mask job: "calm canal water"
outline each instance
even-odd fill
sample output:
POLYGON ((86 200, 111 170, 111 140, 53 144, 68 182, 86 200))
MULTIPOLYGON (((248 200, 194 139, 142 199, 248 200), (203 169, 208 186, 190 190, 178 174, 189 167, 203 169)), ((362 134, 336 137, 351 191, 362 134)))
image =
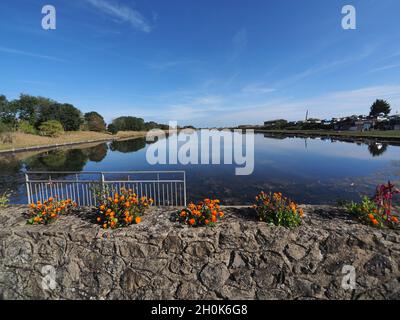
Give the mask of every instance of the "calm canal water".
POLYGON ((149 165, 146 160, 146 152, 149 146, 144 139, 138 139, 100 144, 94 147, 31 153, 0 156, 0 176, 1 190, 12 190, 13 194, 11 199, 13 203, 26 203, 26 197, 23 170, 52 171, 118 171, 141 170, 185 170, 187 175, 187 186, 188 200, 196 200, 206 197, 216 197, 222 200, 224 204, 250 204, 258 191, 280 191, 300 203, 315 204, 331 204, 341 200, 357 200, 362 195, 372 195, 377 184, 391 181, 400 182, 400 146, 368 142, 360 143, 304 138, 273 137, 256 133, 255 140, 255 165, 253 174, 249 176, 235 176, 235 165, 149 165))

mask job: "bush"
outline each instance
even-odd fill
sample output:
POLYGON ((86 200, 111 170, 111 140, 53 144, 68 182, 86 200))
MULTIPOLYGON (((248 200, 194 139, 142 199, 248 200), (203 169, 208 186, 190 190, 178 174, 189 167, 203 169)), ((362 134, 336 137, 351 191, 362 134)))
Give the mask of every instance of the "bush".
POLYGON ((71 104, 64 104, 54 103, 52 104, 44 105, 40 107, 39 116, 36 125, 38 127, 45 122, 53 120, 59 121, 65 131, 78 131, 83 121, 81 112, 71 104))
POLYGON ((41 124, 39 127, 40 134, 44 136, 55 137, 59 136, 64 133, 64 131, 63 127, 59 121, 54 120, 50 120, 41 124))
POLYGON ((368 197, 363 197, 361 203, 352 202, 346 205, 346 209, 348 213, 355 217, 363 223, 380 228, 385 227, 394 228, 399 226, 399 214, 395 214, 392 204, 393 195, 400 193, 399 189, 396 189, 390 182, 386 185, 377 186, 377 190, 374 198, 372 199, 368 197))
POLYGON ((197 204, 192 203, 186 208, 176 214, 175 220, 181 223, 188 225, 192 227, 204 226, 211 227, 215 226, 218 221, 223 218, 225 214, 221 210, 219 205, 220 201, 216 199, 216 200, 205 199, 204 201, 197 204))
POLYGON ((268 194, 261 192, 256 198, 256 202, 254 206, 260 220, 276 226, 282 226, 288 228, 294 228, 300 225, 304 214, 303 210, 294 202, 287 198, 283 197, 281 193, 273 193, 268 194))
POLYGON ((4 193, 0 195, 0 208, 3 208, 7 206, 9 202, 9 199, 11 195, 12 194, 7 191, 5 192, 4 193))
POLYGON ((153 202, 153 200, 146 197, 139 198, 130 188, 129 190, 122 188, 120 195, 116 192, 107 190, 98 193, 97 196, 99 205, 97 211, 98 214, 97 221, 104 229, 109 229, 107 228, 115 229, 128 226, 132 224, 139 224, 144 213, 153 202))
POLYGON ((107 130, 109 132, 114 135, 118 133, 119 130, 118 129, 114 124, 109 124, 107 130))
POLYGON ((28 134, 37 134, 37 130, 35 129, 33 125, 32 125, 27 121, 20 121, 18 125, 18 127, 19 131, 28 134))
POLYGON ((101 132, 106 131, 106 124, 103 117, 99 114, 96 112, 89 112, 84 115, 85 121, 85 126, 86 124, 88 130, 90 131, 101 132))
POLYGON ((63 200, 57 200, 53 198, 49 198, 48 200, 43 202, 39 201, 35 204, 30 204, 30 219, 26 222, 31 225, 38 224, 42 224, 46 225, 54 221, 59 218, 63 214, 68 214, 72 208, 77 206, 71 199, 63 200))

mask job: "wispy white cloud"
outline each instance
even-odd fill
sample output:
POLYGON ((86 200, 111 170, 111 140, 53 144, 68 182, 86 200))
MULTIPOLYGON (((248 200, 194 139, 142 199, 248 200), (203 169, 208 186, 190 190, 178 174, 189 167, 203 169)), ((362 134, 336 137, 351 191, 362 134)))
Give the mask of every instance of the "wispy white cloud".
POLYGON ((66 62, 66 60, 51 56, 34 53, 16 49, 4 47, 0 47, 0 52, 1 52, 14 55, 20 55, 27 56, 35 58, 43 59, 48 60, 59 62, 66 62))
POLYGON ((243 52, 247 46, 248 39, 247 30, 243 28, 238 31, 237 31, 233 37, 232 41, 233 45, 233 48, 228 58, 229 62, 232 62, 238 59, 239 57, 243 52))
POLYGON ((132 24, 131 25, 139 30, 147 33, 151 32, 152 28, 143 15, 138 11, 132 8, 125 5, 120 4, 116 2, 112 2, 108 0, 85 0, 89 3, 94 7, 103 13, 108 15, 119 22, 132 24))
POLYGON ((369 87, 353 90, 334 92, 314 98, 296 100, 292 99, 285 101, 271 101, 259 104, 243 106, 241 108, 225 114, 225 121, 237 124, 238 118, 241 123, 261 123, 265 120, 269 120, 277 118, 285 118, 289 120, 300 120, 304 118, 306 110, 309 110, 312 117, 321 118, 327 118, 343 116, 355 114, 367 114, 372 103, 377 99, 387 99, 391 104, 394 112, 399 111, 400 105, 400 85, 389 85, 385 86, 377 86, 369 87))
POLYGON ((327 118, 358 114, 367 114, 372 103, 379 98, 388 100, 392 105, 393 112, 400 111, 400 85, 387 85, 385 86, 374 86, 351 90, 334 92, 313 98, 306 99, 280 98, 262 99, 262 95, 256 99, 250 101, 246 98, 247 94, 240 93, 229 95, 197 95, 187 96, 176 103, 165 101, 161 119, 159 114, 154 116, 161 121, 176 120, 189 124, 213 126, 223 126, 243 124, 260 124, 264 121, 279 118, 285 118, 289 120, 303 120, 308 109, 311 116, 318 118, 327 118))
POLYGON ((254 84, 246 85, 242 90, 243 93, 256 94, 266 94, 271 93, 276 91, 276 89, 272 88, 267 85, 260 83, 256 84, 254 84))
POLYGON ((175 60, 175 61, 155 62, 153 62, 148 64, 151 69, 162 71, 184 65, 186 66, 190 64, 196 63, 199 61, 193 60, 175 60))
POLYGON ((370 72, 372 73, 377 72, 384 71, 397 68, 400 68, 400 63, 398 64, 392 64, 376 68, 371 70, 370 72))

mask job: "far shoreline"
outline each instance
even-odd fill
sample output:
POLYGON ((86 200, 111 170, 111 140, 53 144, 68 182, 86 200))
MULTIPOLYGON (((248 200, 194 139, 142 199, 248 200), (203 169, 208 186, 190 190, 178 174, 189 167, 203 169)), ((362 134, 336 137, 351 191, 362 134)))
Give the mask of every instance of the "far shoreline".
POLYGON ((255 129, 255 133, 268 134, 278 134, 290 137, 291 136, 309 138, 314 138, 318 137, 344 139, 348 139, 353 141, 368 140, 373 140, 378 142, 387 143, 400 142, 400 130, 384 131, 374 131, 362 132, 342 131, 318 130, 271 130, 255 129))

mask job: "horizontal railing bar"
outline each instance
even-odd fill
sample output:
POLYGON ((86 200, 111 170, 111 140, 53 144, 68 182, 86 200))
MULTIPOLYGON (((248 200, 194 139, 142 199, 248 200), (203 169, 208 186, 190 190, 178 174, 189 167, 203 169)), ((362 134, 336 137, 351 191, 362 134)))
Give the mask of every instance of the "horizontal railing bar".
POLYGON ((101 184, 102 182, 107 184, 114 183, 182 183, 185 181, 183 180, 118 180, 114 181, 110 180, 106 180, 102 181, 98 180, 49 180, 29 180, 28 183, 42 183, 51 184, 55 183, 64 184, 83 184, 96 183, 101 184))
POLYGON ((63 180, 50 180, 46 179, 48 180, 29 180, 28 183, 45 183, 47 184, 60 183, 58 184, 63 183, 69 184, 74 183, 100 183, 101 185, 101 180, 63 180))
POLYGON ((185 171, 81 171, 83 172, 67 171, 28 171, 27 174, 134 174, 132 173, 141 174, 151 174, 176 173, 185 173, 185 171))
POLYGON ((185 181, 183 180, 124 180, 120 181, 104 180, 104 183, 182 183, 185 181))

